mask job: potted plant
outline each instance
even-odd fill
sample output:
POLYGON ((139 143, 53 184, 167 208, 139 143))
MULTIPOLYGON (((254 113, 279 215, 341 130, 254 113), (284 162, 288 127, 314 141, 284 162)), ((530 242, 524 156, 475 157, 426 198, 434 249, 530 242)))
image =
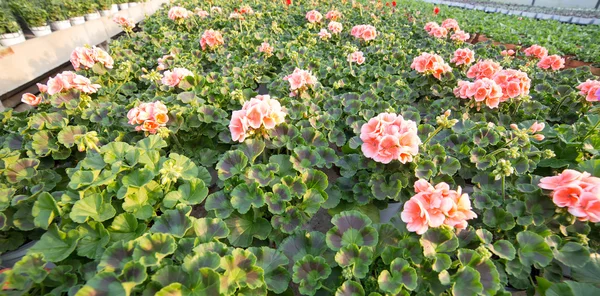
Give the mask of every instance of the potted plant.
POLYGON ((46 0, 43 4, 44 8, 48 14, 48 17, 52 30, 59 31, 57 30, 62 30, 72 27, 68 17, 66 9, 63 5, 62 1, 58 0, 46 0))
POLYGON ((95 20, 100 18, 100 14, 97 10, 98 5, 97 4, 94 0, 86 0, 84 1, 80 1, 82 2, 86 21, 95 20))
POLYGON ((65 0, 64 3, 65 8, 67 9, 67 13, 70 19, 71 25, 79 25, 85 23, 85 19, 84 16, 86 12, 85 4, 80 1, 74 0, 65 0))
POLYGON ((21 29, 11 11, 8 7, 0 6, 0 44, 6 47, 14 45, 25 41, 25 39, 21 29))
POLYGON ((120 10, 128 9, 129 7, 128 0, 118 0, 116 1, 120 10))
POLYGON ((39 37, 51 34, 51 29, 47 22, 48 18, 48 13, 40 6, 35 3, 20 1, 16 1, 12 0, 9 4, 15 14, 19 17, 25 22, 36 37, 39 37))
POLYGON ((103 16, 107 16, 112 14, 112 13, 111 9, 113 5, 113 1, 111 0, 96 0, 96 4, 98 5, 98 9, 100 10, 100 14, 103 16))

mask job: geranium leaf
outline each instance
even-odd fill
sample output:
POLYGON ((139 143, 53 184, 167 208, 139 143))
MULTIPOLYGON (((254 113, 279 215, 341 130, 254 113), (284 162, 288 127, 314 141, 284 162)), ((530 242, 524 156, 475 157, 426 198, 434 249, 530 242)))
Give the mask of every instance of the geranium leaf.
POLYGON ((553 255, 551 250, 547 243, 544 241, 543 237, 533 232, 529 231, 522 231, 517 234, 517 240, 519 244, 518 252, 520 261, 523 265, 528 266, 535 264, 539 266, 543 267, 547 265, 552 261, 553 255))
POLYGON ((465 266, 460 269, 455 276, 454 283, 452 287, 452 293, 455 295, 478 295, 483 292, 483 287, 480 280, 480 275, 476 270, 469 266, 465 266))
POLYGON ((371 219, 357 210, 342 212, 334 216, 331 221, 334 226, 327 233, 327 245, 333 250, 340 250, 340 248, 354 244, 358 246, 376 247, 378 240, 378 233, 376 229, 371 226, 371 219))
POLYGON ((231 231, 228 237, 229 242, 234 246, 247 247, 251 244, 254 238, 257 238, 262 240, 266 239, 271 231, 271 225, 266 219, 259 217, 254 217, 254 214, 251 212, 244 215, 237 214, 237 213, 225 220, 226 225, 231 231))
POLYGON ((11 164, 6 167, 5 172, 7 178, 9 182, 13 183, 17 183, 23 180, 30 179, 34 177, 37 173, 37 168, 40 162, 36 159, 24 158, 26 159, 21 159, 11 164))
POLYGON ((372 261, 373 257, 373 251, 368 247, 364 247, 360 248, 354 244, 342 247, 336 254, 335 259, 340 267, 346 268, 350 270, 355 278, 360 279, 364 278, 367 274, 369 270, 369 266, 372 261))
POLYGON ((101 194, 92 194, 78 201, 74 204, 70 214, 70 218, 74 221, 78 223, 85 223, 89 217, 90 218, 96 221, 101 222, 105 221, 115 216, 116 211, 110 202, 105 201, 101 194))
POLYGON ((264 270, 256 265, 256 256, 249 251, 237 248, 233 250, 231 254, 221 258, 220 266, 224 271, 223 275, 221 278, 221 291, 225 291, 229 294, 233 294, 238 289, 246 287, 253 289, 257 288, 265 284, 264 279, 264 270))
POLYGON ((106 247, 109 242, 110 238, 110 234, 105 228, 103 224, 98 222, 92 221, 88 221, 88 222, 77 227, 81 238, 77 246, 77 255, 87 257, 91 259, 99 259, 104 252, 106 247))
MULTIPOLYGON (((365 296, 365 291, 364 289, 359 282, 348 280, 343 283, 336 291, 336 292, 335 296, 365 296)), ((368 295, 372 295, 372 292, 371 294, 368 295)))
POLYGON ((51 262, 59 262, 67 258, 75 249, 80 238, 78 230, 70 230, 66 232, 60 231, 54 223, 48 229, 46 233, 43 234, 38 242, 32 247, 28 251, 29 254, 42 253, 45 259, 51 262))
POLYGON ((200 243, 204 243, 212 241, 216 239, 223 238, 227 237, 230 232, 227 226, 224 221, 218 218, 210 219, 212 218, 200 218, 194 220, 192 228, 194 232, 200 243))
POLYGON ((209 211, 211 210, 215 212, 215 215, 219 218, 224 219, 230 216, 233 211, 235 210, 231 204, 229 199, 222 191, 218 191, 209 195, 206 200, 205 205, 205 209, 209 211))
POLYGON ((268 207, 269 211, 274 214, 283 214, 285 207, 285 203, 292 199, 292 195, 289 187, 285 185, 281 184, 275 184, 273 187, 272 192, 265 194, 265 200, 268 207))
POLYGON ((176 248, 176 241, 170 234, 158 233, 150 234, 148 233, 140 237, 135 240, 135 246, 132 257, 135 261, 140 263, 147 267, 160 265, 161 260, 168 255, 173 254, 176 248))
POLYGON ((290 275, 287 269, 289 262, 288 258, 280 251, 266 247, 256 248, 255 247, 247 249, 257 257, 256 265, 262 268, 264 272, 264 278, 268 289, 276 293, 282 293, 287 290, 290 279, 290 275))
POLYGON ((381 272, 378 278, 378 282, 380 289, 386 292, 393 294, 399 294, 403 287, 409 290, 414 290, 417 286, 417 275, 416 271, 405 259, 398 258, 391 262, 390 271, 385 270, 381 272))
POLYGON ((248 139, 245 141, 239 147, 239 148, 244 154, 251 163, 254 163, 256 159, 263 151, 265 147, 265 143, 261 140, 255 139, 248 139))
POLYGON ((499 240, 495 242, 489 247, 492 252, 501 258, 508 260, 512 260, 514 259, 516 255, 516 251, 513 245, 509 241, 503 240, 499 240))
POLYGON ((580 244, 573 242, 567 242, 558 250, 553 250, 554 258, 567 266, 572 267, 583 267, 590 259, 590 254, 589 250, 580 244))
POLYGON ((429 228, 421 237, 420 241, 423 248, 423 254, 427 257, 433 257, 436 253, 440 253, 451 252, 457 249, 459 244, 458 239, 454 233, 447 228, 429 228))
POLYGON ((239 213, 244 214, 248 212, 252 206, 254 208, 259 208, 263 206, 265 202, 264 193, 259 187, 257 183, 251 183, 250 185, 243 183, 234 188, 231 193, 231 204, 239 213))
POLYGON ((54 197, 47 192, 42 192, 37 198, 32 208, 32 215, 35 217, 34 220, 35 225, 43 229, 47 229, 50 224, 56 216, 60 216, 61 212, 58 206, 54 197))
POLYGON ((75 295, 78 296, 82 296, 93 295, 102 296, 123 295, 127 295, 125 288, 121 282, 116 275, 112 272, 103 272, 96 275, 85 284, 75 295))
POLYGON ((321 288, 323 283, 322 281, 328 278, 331 272, 331 269, 324 258, 320 257, 315 257, 311 255, 306 255, 296 262, 293 267, 293 273, 292 278, 293 282, 299 284, 299 292, 305 295, 314 295, 315 292, 321 288))
POLYGON ((242 173, 248 162, 248 158, 243 152, 238 150, 229 151, 224 154, 219 161, 216 166, 218 172, 218 176, 220 180, 226 180, 238 174, 242 173))
POLYGON ((133 254, 135 245, 133 241, 123 242, 125 241, 120 241, 109 246, 102 255, 97 267, 97 271, 108 271, 112 272, 119 273, 124 269, 127 263, 133 261, 133 254))
POLYGON ((192 226, 192 221, 189 216, 191 211, 191 207, 187 206, 180 206, 175 209, 166 211, 161 215, 155 219, 155 222, 149 231, 157 233, 163 233, 170 234, 177 238, 182 238, 185 234, 192 226))

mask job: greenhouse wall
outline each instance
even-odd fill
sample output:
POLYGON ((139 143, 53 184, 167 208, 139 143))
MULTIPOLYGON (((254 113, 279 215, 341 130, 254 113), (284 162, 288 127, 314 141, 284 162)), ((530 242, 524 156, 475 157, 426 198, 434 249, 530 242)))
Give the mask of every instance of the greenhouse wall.
POLYGON ((492 2, 498 2, 510 4, 529 5, 539 6, 546 7, 553 7, 576 8, 580 8, 597 9, 599 5, 599 0, 495 0, 492 2))

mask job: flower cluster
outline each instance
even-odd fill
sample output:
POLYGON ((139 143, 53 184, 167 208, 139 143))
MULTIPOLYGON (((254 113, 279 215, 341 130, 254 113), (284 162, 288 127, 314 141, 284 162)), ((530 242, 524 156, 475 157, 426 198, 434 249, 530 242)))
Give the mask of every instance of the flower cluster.
POLYGON ((168 12, 168 18, 174 21, 178 21, 189 18, 192 14, 191 12, 184 8, 179 6, 173 6, 168 12))
POLYGON ((229 127, 231 134, 232 140, 242 142, 253 132, 263 127, 266 129, 272 129, 277 125, 284 122, 286 111, 277 100, 271 99, 269 95, 259 95, 247 102, 245 102, 241 110, 235 111, 233 112, 229 127))
POLYGON ((548 50, 545 48, 536 44, 537 45, 532 45, 532 46, 524 50, 524 52, 526 55, 527 56, 532 56, 537 58, 540 59, 548 55, 548 50))
MULTIPOLYGON (((546 137, 542 134, 537 132, 541 132, 545 127, 545 123, 538 123, 538 121, 536 121, 522 134, 525 135, 529 135, 534 139, 540 141, 544 140, 545 138, 546 137)), ((511 124, 510 126, 512 130, 519 131, 519 127, 515 124, 511 124)))
POLYGON ((254 12, 252 8, 248 5, 247 5, 240 7, 239 12, 241 14, 247 14, 251 15, 255 13, 254 12))
POLYGON ((450 39, 455 41, 464 42, 468 41, 470 37, 470 34, 467 33, 462 30, 456 30, 453 35, 451 35, 450 39))
POLYGON ((359 65, 363 64, 365 62, 365 58, 362 51, 357 51, 352 53, 347 56, 347 61, 351 63, 356 63, 359 65))
POLYGON ((441 74, 451 72, 452 68, 446 63, 444 61, 439 55, 424 52, 419 56, 414 58, 410 68, 415 69, 418 73, 432 74, 436 79, 441 79, 441 74))
POLYGON ((502 70, 502 66, 500 64, 488 59, 486 60, 482 60, 478 62, 469 68, 467 72, 467 77, 472 79, 475 78, 475 79, 488 78, 492 79, 494 75, 502 70))
POLYGON ((258 47, 259 52, 266 53, 264 54, 268 57, 271 56, 274 49, 267 41, 263 42, 259 48, 258 47))
POLYGON ((459 81, 457 88, 454 89, 455 96, 464 99, 474 99, 474 105, 479 107, 482 103, 491 108, 497 108, 503 95, 502 89, 494 80, 487 78, 482 78, 473 82, 463 81, 459 81))
POLYGON ((448 29, 446 30, 450 30, 459 31, 460 29, 460 28, 457 21, 455 19, 449 18, 445 20, 442 23, 441 27, 448 29))
POLYGON ((328 12, 327 12, 325 16, 327 20, 336 21, 340 19, 341 19, 342 15, 341 12, 340 12, 336 10, 332 10, 328 12))
POLYGON ((161 71, 167 69, 166 61, 170 59, 174 59, 175 58, 175 54, 171 53, 169 54, 157 59, 158 65, 156 70, 159 71, 161 71))
POLYGON ((436 27, 432 27, 428 32, 429 35, 438 38, 446 38, 448 34, 448 30, 447 29, 440 26, 434 26, 436 27))
POLYGON ((435 187, 424 179, 419 179, 414 183, 415 195, 408 201, 404 204, 404 208, 401 214, 401 218, 407 225, 407 230, 419 234, 425 233, 430 227, 435 228, 444 225, 459 229, 464 229, 468 225, 467 221, 478 216, 472 211, 471 202, 467 193, 462 193, 460 186, 455 190, 451 190, 449 185, 446 182, 438 183, 435 187))
POLYGON ((203 19, 209 16, 210 14, 209 12, 204 10, 200 8, 195 8, 194 12, 201 18, 203 18, 203 19))
POLYGON ((594 177, 586 172, 582 173, 571 169, 567 169, 557 176, 542 178, 538 186, 544 189, 551 190, 552 199, 555 204, 560 207, 567 207, 569 213, 582 221, 589 221, 593 223, 600 223, 600 178, 594 177))
POLYGON ((343 29, 343 27, 341 23, 335 21, 331 21, 328 25, 328 29, 334 34, 336 34, 340 33, 343 29))
POLYGON ((506 57, 510 56, 513 56, 515 53, 515 51, 511 49, 507 50, 503 50, 501 51, 501 55, 506 57))
POLYGON ((565 60, 561 57, 557 55, 547 55, 543 57, 542 57, 538 63, 537 64, 538 67, 542 69, 550 69, 550 68, 555 71, 556 71, 565 67, 565 60))
POLYGON ((42 102, 42 96, 35 96, 34 94, 28 93, 26 93, 22 95, 21 102, 22 102, 30 106, 36 106, 42 102))
POLYGON ((211 7, 210 11, 212 12, 210 13, 214 13, 221 14, 222 12, 222 8, 217 6, 212 6, 214 7, 211 7))
POLYGON ((577 89, 579 89, 581 95, 585 96, 586 100, 587 101, 591 102, 595 102, 600 101, 600 81, 596 80, 589 80, 589 79, 577 86, 577 89))
POLYGON ((370 25, 358 25, 353 27, 351 31, 351 35, 358 39, 361 39, 365 41, 369 41, 375 39, 377 35, 377 32, 375 27, 370 25))
POLYGON ((471 50, 467 48, 459 48, 454 52, 454 56, 451 60, 450 62, 455 64, 456 65, 467 65, 471 64, 474 60, 474 51, 471 50))
POLYGON ((298 68, 296 68, 293 73, 289 75, 284 77, 283 80, 290 82, 290 89, 293 93, 290 95, 296 95, 297 91, 301 91, 313 86, 317 83, 316 77, 312 75, 312 73, 306 70, 302 70, 298 68))
POLYGON ((381 113, 376 117, 372 118, 366 123, 362 125, 361 130, 360 137, 363 142, 361 149, 366 158, 370 158, 378 162, 386 164, 396 159, 403 163, 412 162, 413 156, 418 155, 420 140, 417 134, 417 126, 415 122, 410 120, 405 120, 401 115, 397 115, 393 113, 381 113))
POLYGON ((219 46, 224 44, 224 41, 222 36, 220 32, 210 29, 204 32, 200 40, 200 43, 203 50, 205 50, 207 46, 211 49, 213 49, 219 46))
POLYGON ((510 99, 528 95, 531 85, 531 81, 526 73, 518 70, 508 69, 500 71, 493 76, 493 80, 501 87, 503 95, 500 99, 500 103, 510 99))
POLYGON ((322 15, 319 11, 316 10, 312 10, 308 12, 307 11, 306 18, 309 22, 310 23, 318 23, 322 20, 323 16, 322 15))
POLYGON ((330 39, 332 35, 325 29, 321 29, 319 33, 318 32, 318 36, 319 36, 321 40, 325 40, 330 39))
POLYGON ((88 94, 95 93, 100 88, 100 84, 94 84, 87 78, 70 71, 63 71, 63 72, 48 80, 47 86, 39 85, 40 90, 45 89, 49 95, 57 94, 62 92, 66 92, 74 89, 88 94))
POLYGON ((116 15, 113 17, 113 21, 119 25, 125 30, 130 30, 134 28, 135 26, 135 22, 130 18, 120 15, 116 15))
POLYGON ((174 87, 178 86, 185 77, 190 76, 194 76, 194 74, 190 71, 184 68, 174 68, 172 72, 168 70, 163 73, 163 77, 161 81, 162 84, 167 86, 174 87))
POLYGON ((70 58, 71 63, 76 71, 80 70, 82 67, 86 69, 90 69, 97 63, 101 63, 104 67, 108 69, 112 69, 114 65, 114 61, 112 57, 105 51, 98 47, 95 46, 91 48, 87 47, 78 47, 71 53, 70 58))
POLYGON ((133 108, 129 111, 127 115, 128 119, 128 123, 132 125, 137 125, 135 128, 136 131, 143 131, 147 132, 151 134, 156 134, 159 128, 165 126, 169 119, 167 114, 168 112, 167 107, 163 103, 159 101, 148 103, 143 103, 138 106, 133 108))

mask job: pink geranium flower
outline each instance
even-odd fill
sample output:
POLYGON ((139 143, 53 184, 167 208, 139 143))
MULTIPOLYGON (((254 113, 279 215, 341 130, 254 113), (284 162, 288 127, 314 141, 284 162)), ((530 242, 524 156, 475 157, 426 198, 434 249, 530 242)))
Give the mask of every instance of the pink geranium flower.
POLYGON ((526 55, 527 56, 532 56, 537 58, 540 59, 548 55, 548 50, 545 48, 536 44, 537 45, 532 45, 532 46, 524 50, 524 52, 526 55))
POLYGON ((585 96, 587 102, 593 102, 600 101, 600 97, 598 94, 600 91, 600 81, 596 80, 589 80, 589 79, 584 82, 578 85, 576 88, 580 90, 580 94, 584 96, 585 96))
POLYGON ((471 35, 461 30, 457 30, 453 35, 451 35, 450 39, 455 41, 464 42, 468 41, 471 35))
POLYGON ((224 44, 224 41, 222 36, 220 32, 210 29, 204 32, 200 40, 200 43, 203 50, 205 50, 207 46, 211 49, 213 49, 219 46, 224 44))
POLYGON ((424 30, 429 33, 433 28, 438 27, 439 27, 439 24, 435 22, 429 22, 424 26, 424 30))
POLYGON ((337 20, 341 19, 342 15, 339 11, 335 10, 330 10, 332 11, 327 12, 325 16, 326 18, 327 19, 333 21, 339 21, 337 20))
POLYGON ((181 20, 189 18, 192 14, 191 12, 186 9, 182 7, 177 6, 173 6, 168 12, 168 18, 174 21, 181 21, 181 20))
POLYGON ((351 30, 351 35, 357 39, 361 39, 365 41, 369 41, 375 39, 377 35, 377 32, 375 27, 370 25, 356 25, 358 26, 354 26, 351 30))
POLYGON ((557 55, 547 55, 543 57, 542 57, 538 63, 537 64, 538 67, 542 69, 550 69, 550 68, 555 71, 556 71, 565 67, 565 60, 561 57, 557 55))
POLYGON ((199 17, 203 19, 208 17, 209 15, 210 17, 210 13, 209 12, 204 10, 200 8, 195 8, 194 11, 199 17))
POLYGON ((326 40, 330 38, 331 38, 331 34, 325 29, 321 29, 319 33, 318 34, 319 38, 322 40, 326 40))
POLYGON ((253 132, 262 128, 267 129, 273 129, 275 126, 284 122, 287 111, 280 104, 277 100, 271 99, 269 95, 260 95, 243 104, 242 110, 234 111, 229 126, 232 138, 235 141, 242 142, 253 132))
POLYGON ((593 223, 600 223, 600 178, 594 177, 587 172, 581 173, 574 170, 567 169, 557 176, 542 178, 538 186, 544 189, 552 190, 551 196, 554 203, 559 207, 566 207, 571 214, 582 221, 589 221, 593 223))
POLYGON ((295 92, 299 90, 306 90, 306 89, 314 86, 317 82, 316 77, 312 75, 312 73, 308 71, 296 68, 293 73, 289 75, 284 77, 283 80, 290 82, 290 91, 295 92))
POLYGON ((328 26, 329 32, 330 30, 333 34, 337 34, 340 33, 343 29, 342 24, 338 22, 334 21, 331 21, 328 26))
POLYGON ((446 28, 439 26, 431 28, 431 30, 427 33, 431 36, 433 36, 437 38, 443 38, 447 37, 448 31, 446 28))
POLYGON ((441 27, 445 28, 448 30, 452 30, 456 31, 460 30, 460 28, 457 21, 455 19, 449 18, 442 22, 441 27))
POLYGON ((363 57, 363 52, 359 51, 357 51, 348 55, 347 60, 348 62, 352 63, 356 63, 359 65, 363 64, 365 60, 364 55, 363 57))
POLYGON ((402 116, 391 113, 381 113, 376 117, 372 118, 361 127, 361 132, 360 137, 363 142, 361 149, 363 153, 366 157, 382 163, 388 163, 394 160, 398 160, 402 163, 411 162, 416 154, 418 154, 419 146, 421 142, 417 135, 417 131, 416 122, 409 120, 405 120, 402 116))
POLYGON ((316 10, 311 10, 306 14, 306 18, 309 22, 310 23, 319 23, 322 19, 323 17, 321 13, 316 10))
POLYGON ((30 93, 26 93, 22 95, 21 101, 26 104, 30 106, 34 106, 34 107, 41 103, 42 99, 42 97, 40 96, 36 96, 30 93))
POLYGON ((467 48, 459 48, 454 52, 454 56, 451 60, 450 62, 453 63, 457 65, 467 65, 471 64, 474 60, 474 52, 471 50, 467 48))
POLYGON ((266 54, 266 56, 271 56, 274 48, 267 42, 263 42, 259 48, 259 52, 262 52, 266 54))
POLYGON ((78 47, 71 53, 70 60, 72 64, 76 71, 82 68, 89 69, 93 67, 97 63, 101 64, 108 69, 112 69, 114 64, 114 60, 105 51, 98 47, 95 46, 90 48, 88 47, 78 47))
POLYGON ((417 72, 427 74, 432 74, 435 78, 440 79, 443 73, 451 72, 452 68, 446 63, 444 61, 439 55, 424 52, 419 56, 414 58, 412 63, 411 68, 416 70, 417 72))
POLYGON ((467 77, 470 78, 480 79, 483 78, 488 78, 492 79, 494 75, 502 70, 500 64, 488 59, 489 60, 483 60, 478 62, 469 68, 467 72, 467 77))
POLYGON ((501 53, 502 56, 513 56, 515 53, 515 51, 511 49, 509 50, 502 50, 501 53))
POLYGON ((501 87, 496 84, 493 80, 486 78, 481 78, 470 84, 466 92, 467 96, 473 99, 477 102, 483 102, 490 108, 497 108, 499 104, 500 98, 503 96, 501 87))
POLYGON ((113 21, 122 27, 122 28, 126 30, 130 30, 134 28, 135 26, 135 22, 131 19, 121 15, 116 15, 113 17, 113 21))
POLYGON ((498 72, 493 76, 493 80, 502 88, 502 92, 503 94, 500 100, 502 102, 512 98, 516 98, 528 95, 530 89, 531 81, 526 73, 518 70, 506 69, 508 70, 502 70, 498 72))
POLYGON ((172 72, 168 70, 164 72, 163 77, 161 80, 161 83, 168 86, 173 87, 179 86, 180 83, 185 77, 190 76, 194 76, 194 74, 190 71, 184 68, 174 68, 172 72))
POLYGON ((47 91, 49 95, 54 95, 60 93, 69 91, 74 89, 88 94, 95 93, 101 86, 97 84, 93 84, 88 78, 74 73, 70 71, 63 71, 62 73, 58 74, 54 77, 50 78, 47 85, 47 91))
POLYGON ((128 119, 128 123, 132 125, 137 125, 135 128, 136 131, 144 131, 150 134, 156 134, 159 128, 165 126, 169 119, 167 114, 168 112, 167 107, 163 103, 159 101, 148 103, 143 103, 136 107, 130 109, 127 115, 128 119))

